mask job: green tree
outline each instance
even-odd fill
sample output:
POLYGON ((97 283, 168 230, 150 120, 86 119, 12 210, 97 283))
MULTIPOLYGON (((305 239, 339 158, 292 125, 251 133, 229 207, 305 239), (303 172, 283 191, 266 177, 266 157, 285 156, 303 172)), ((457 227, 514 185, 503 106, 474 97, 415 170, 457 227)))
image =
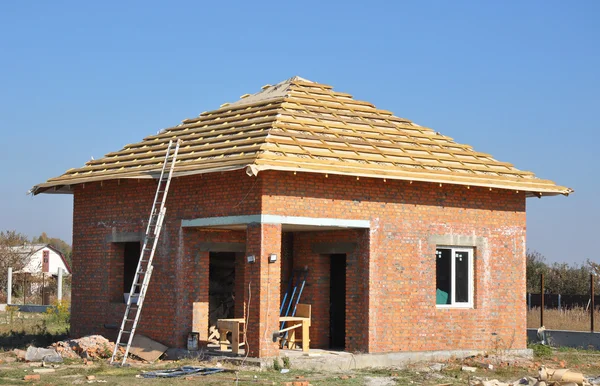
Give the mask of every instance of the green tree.
POLYGON ((528 250, 526 254, 526 288, 528 293, 540 293, 541 275, 542 273, 546 277, 550 269, 549 268, 545 261, 545 258, 540 252, 528 250))
MULTIPOLYGON (((585 295, 589 293, 589 283, 590 273, 594 272, 594 264, 588 261, 587 265, 570 265, 566 263, 557 263, 547 264, 543 255, 536 251, 528 251, 526 257, 527 293, 540 293, 540 288, 541 274, 544 274, 544 285, 545 293, 559 294, 564 295, 585 295)), ((595 265, 597 272, 600 272, 600 265, 595 265)))

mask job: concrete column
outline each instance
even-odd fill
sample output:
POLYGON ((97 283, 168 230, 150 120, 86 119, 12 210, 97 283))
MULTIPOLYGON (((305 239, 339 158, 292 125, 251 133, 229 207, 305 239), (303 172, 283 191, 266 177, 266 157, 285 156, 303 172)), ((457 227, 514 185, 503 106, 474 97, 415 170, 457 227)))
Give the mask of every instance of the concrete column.
POLYGON ((58 269, 58 273, 57 292, 57 299, 59 302, 62 301, 63 281, 63 269, 59 267, 58 269))
POLYGON ((8 268, 7 287, 7 304, 12 304, 12 267, 10 267, 8 268))
POLYGON ((248 224, 247 231, 246 252, 246 263, 244 275, 244 299, 247 305, 248 322, 247 327, 247 348, 250 357, 273 357, 279 354, 278 343, 273 343, 273 333, 279 330, 279 317, 281 278, 281 224, 257 224, 248 224), (269 263, 269 257, 273 253, 277 257, 275 262, 269 263), (255 263, 248 263, 247 258, 250 255, 255 257, 255 263))

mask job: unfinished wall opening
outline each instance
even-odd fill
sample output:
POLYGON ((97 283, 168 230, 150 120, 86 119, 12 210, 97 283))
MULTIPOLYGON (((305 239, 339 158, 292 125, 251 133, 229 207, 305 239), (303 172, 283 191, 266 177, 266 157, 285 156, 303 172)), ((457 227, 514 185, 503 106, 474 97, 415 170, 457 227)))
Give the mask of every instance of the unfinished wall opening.
POLYGON ((117 303, 121 303, 126 302, 136 271, 141 249, 141 245, 139 241, 134 241, 130 242, 116 242, 112 243, 109 251, 110 257, 109 294, 110 302, 117 303))
POLYGON ((217 319, 235 318, 235 276, 236 252, 209 252, 209 331, 216 330, 217 319))
POLYGON ((330 257, 330 340, 329 344, 331 349, 345 350, 346 326, 346 254, 331 254, 330 257))
MULTIPOLYGON (((141 244, 138 242, 127 242, 123 243, 123 294, 129 293, 131 289, 136 272, 141 250, 141 244)), ((135 293, 139 293, 139 286, 135 292, 135 293)))

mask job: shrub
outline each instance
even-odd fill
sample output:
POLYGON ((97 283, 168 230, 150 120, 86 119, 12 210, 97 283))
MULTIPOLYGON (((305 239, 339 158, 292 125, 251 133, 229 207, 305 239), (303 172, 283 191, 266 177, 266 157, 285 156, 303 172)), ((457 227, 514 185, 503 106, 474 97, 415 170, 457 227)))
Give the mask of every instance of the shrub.
POLYGON ((68 324, 70 320, 70 305, 66 300, 57 301, 53 302, 53 306, 48 308, 46 312, 48 315, 48 321, 56 323, 63 323, 68 324))
POLYGON ((533 351, 535 357, 539 358, 543 358, 550 357, 553 353, 553 351, 551 347, 546 345, 538 344, 533 344, 529 346, 533 351))

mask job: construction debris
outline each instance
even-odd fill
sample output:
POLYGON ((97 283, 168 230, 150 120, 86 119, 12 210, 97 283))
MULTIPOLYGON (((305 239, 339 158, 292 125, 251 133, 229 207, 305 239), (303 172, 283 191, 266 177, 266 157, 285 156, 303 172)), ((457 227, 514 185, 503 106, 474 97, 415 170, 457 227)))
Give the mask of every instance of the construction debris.
POLYGON ((41 362, 39 361, 58 363, 63 362, 63 358, 57 351, 53 349, 37 348, 33 346, 29 346, 25 354, 25 360, 29 362, 41 362))
MULTIPOLYGON (((100 335, 93 335, 85 337, 56 342, 52 346, 62 357, 67 358, 102 359, 111 357, 114 347, 114 343, 100 335)), ((121 353, 123 353, 123 351, 120 347, 121 353)))
POLYGON ((55 369, 51 368, 37 368, 32 370, 34 371, 32 372, 37 373, 52 373, 56 371, 55 369))
POLYGON ((32 375, 25 375, 23 379, 25 381, 39 381, 41 378, 39 374, 34 374, 32 375))
POLYGON ((186 376, 209 375, 225 371, 224 369, 216 368, 209 368, 190 366, 183 366, 178 368, 172 369, 152 371, 148 372, 143 372, 140 377, 147 378, 169 378, 186 376))
POLYGON ((168 347, 143 335, 136 334, 133 339, 130 350, 130 353, 140 358, 149 362, 155 362, 158 358, 164 354, 168 347))
POLYGON ((557 384, 562 386, 570 384, 583 385, 588 383, 585 381, 582 373, 574 372, 568 369, 552 369, 546 368, 542 366, 539 371, 539 384, 540 386, 557 384))
POLYGON ((584 377, 582 373, 574 372, 568 369, 552 369, 542 366, 539 370, 538 378, 524 377, 512 382, 502 382, 495 379, 489 380, 475 379, 469 384, 472 386, 515 386, 519 385, 534 386, 589 386, 590 384, 584 377))

